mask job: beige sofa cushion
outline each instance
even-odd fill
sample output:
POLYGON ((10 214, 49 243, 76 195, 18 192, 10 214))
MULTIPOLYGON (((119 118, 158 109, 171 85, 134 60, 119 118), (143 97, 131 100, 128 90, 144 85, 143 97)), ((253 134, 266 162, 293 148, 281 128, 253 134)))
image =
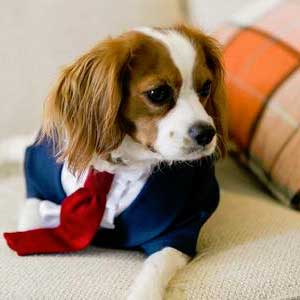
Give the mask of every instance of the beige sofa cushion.
MULTIPOLYGON (((192 299, 196 300, 203 299, 284 299, 300 296, 300 221, 299 214, 274 202, 247 173, 229 159, 218 166, 218 175, 223 189, 221 204, 217 211, 204 227, 199 242, 199 255, 171 281, 167 299, 192 299)), ((68 298, 81 299, 124 299, 129 287, 140 268, 144 259, 142 254, 134 252, 98 249, 92 247, 83 252, 65 255, 47 255, 24 257, 19 257, 10 251, 1 236, 0 244, 0 299, 64 299, 68 298)), ((18 208, 23 200, 23 180, 19 167, 8 165, 0 167, 0 232, 15 229, 18 208)))
MULTIPOLYGON (((300 295, 300 217, 299 213, 282 206, 264 192, 263 188, 247 173, 232 162, 228 160, 219 166, 218 173, 222 187, 221 204, 214 216, 204 227, 200 238, 199 245, 200 254, 179 274, 172 281, 170 285, 173 289, 173 296, 181 293, 188 299, 250 299, 299 299, 300 295)), ((168 299, 178 299, 173 297, 168 299)))

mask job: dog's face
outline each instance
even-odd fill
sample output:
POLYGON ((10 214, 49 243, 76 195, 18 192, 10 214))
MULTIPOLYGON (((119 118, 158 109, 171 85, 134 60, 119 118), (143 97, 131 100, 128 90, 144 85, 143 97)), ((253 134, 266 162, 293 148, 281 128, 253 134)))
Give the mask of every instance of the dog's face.
POLYGON ((95 154, 108 160, 117 158, 121 152, 131 154, 131 159, 142 160, 194 160, 211 154, 218 149, 224 155, 226 134, 225 121, 225 96, 223 90, 223 76, 219 52, 213 40, 196 30, 183 26, 168 29, 157 29, 143 28, 129 32, 117 38, 103 41, 64 70, 58 83, 52 92, 46 104, 46 116, 44 126, 45 133, 68 141, 63 150, 63 156, 68 159, 70 165, 75 171, 85 168, 95 154))

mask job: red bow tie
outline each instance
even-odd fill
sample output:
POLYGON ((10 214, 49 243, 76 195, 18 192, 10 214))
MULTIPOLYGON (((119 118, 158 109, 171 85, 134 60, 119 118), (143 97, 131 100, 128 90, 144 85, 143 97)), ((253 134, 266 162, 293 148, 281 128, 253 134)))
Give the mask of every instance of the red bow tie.
POLYGON ((107 195, 111 186, 113 178, 112 174, 105 172, 99 172, 94 169, 91 169, 85 182, 84 187, 65 198, 62 204, 60 219, 60 225, 56 228, 37 229, 21 232, 4 233, 4 236, 10 248, 14 250, 21 256, 33 254, 52 253, 61 253, 81 250, 85 248, 89 245, 98 229, 104 213, 107 195))

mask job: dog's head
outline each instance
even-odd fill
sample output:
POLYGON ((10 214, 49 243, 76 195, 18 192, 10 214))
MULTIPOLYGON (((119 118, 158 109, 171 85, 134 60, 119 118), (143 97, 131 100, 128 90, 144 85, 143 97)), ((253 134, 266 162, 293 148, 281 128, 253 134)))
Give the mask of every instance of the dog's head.
POLYGON ((61 157, 67 159, 70 167, 74 170, 82 170, 87 167, 93 157, 97 156, 104 159, 117 161, 119 154, 124 150, 134 160, 191 160, 210 155, 217 150, 223 156, 225 152, 226 129, 225 122, 225 97, 223 89, 223 73, 219 50, 214 40, 199 31, 186 26, 181 25, 170 28, 162 29, 143 28, 128 32, 116 38, 110 38, 101 42, 63 70, 57 83, 46 102, 43 134, 58 139, 61 157))

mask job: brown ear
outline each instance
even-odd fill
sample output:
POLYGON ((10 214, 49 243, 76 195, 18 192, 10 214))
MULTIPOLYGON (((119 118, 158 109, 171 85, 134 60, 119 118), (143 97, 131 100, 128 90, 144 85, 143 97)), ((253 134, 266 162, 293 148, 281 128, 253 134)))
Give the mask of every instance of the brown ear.
POLYGON ((55 140, 59 151, 59 159, 67 159, 70 167, 73 171, 81 171, 85 169, 95 153, 99 155, 105 155, 117 147, 122 142, 123 134, 118 118, 118 114, 122 98, 122 81, 123 71, 129 56, 130 51, 125 48, 127 46, 119 39, 109 39, 97 45, 87 53, 80 57, 72 64, 64 69, 61 74, 56 85, 50 94, 46 102, 44 120, 42 131, 43 136, 47 136, 55 140))
POLYGON ((213 117, 217 132, 218 136, 218 148, 220 156, 223 157, 226 155, 227 149, 228 136, 227 113, 227 107, 226 94, 224 84, 224 72, 222 63, 221 52, 217 42, 213 38, 205 36, 203 43, 204 50, 206 58, 206 62, 208 66, 213 73, 214 78, 213 80, 212 93, 209 100, 207 104, 207 109, 210 116, 213 117))

